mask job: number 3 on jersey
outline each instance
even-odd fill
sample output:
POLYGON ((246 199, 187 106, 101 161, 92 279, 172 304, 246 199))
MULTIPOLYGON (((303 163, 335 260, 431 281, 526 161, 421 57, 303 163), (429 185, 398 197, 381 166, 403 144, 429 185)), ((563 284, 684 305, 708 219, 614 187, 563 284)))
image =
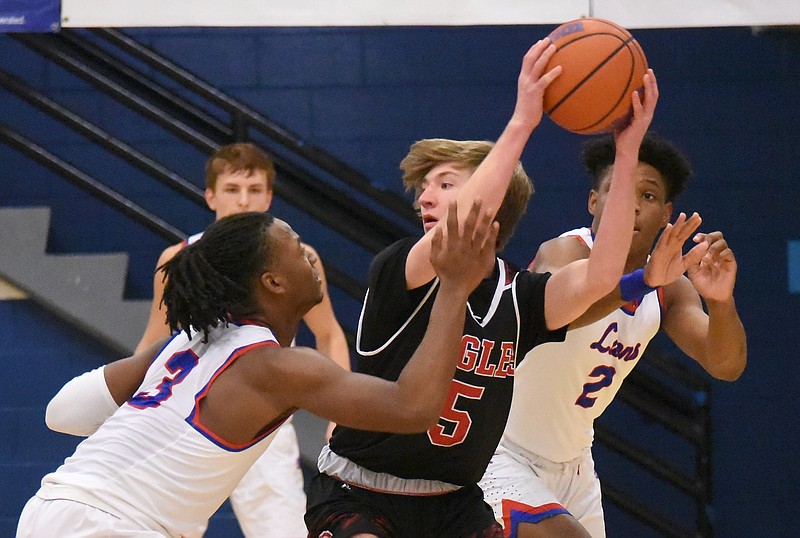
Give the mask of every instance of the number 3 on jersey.
POLYGON ((439 423, 426 432, 430 441, 434 445, 448 447, 462 443, 467 436, 471 427, 472 420, 468 412, 457 409, 459 396, 476 400, 481 399, 484 392, 484 388, 453 380, 439 423), (443 427, 442 422, 453 424, 450 428, 443 427))
POLYGON ((171 397, 174 386, 182 382, 193 368, 198 364, 198 358, 196 354, 189 350, 174 354, 166 361, 165 366, 171 375, 165 376, 156 388, 157 392, 154 395, 147 391, 143 391, 136 394, 127 402, 132 406, 139 409, 154 408, 160 406, 161 403, 171 397))

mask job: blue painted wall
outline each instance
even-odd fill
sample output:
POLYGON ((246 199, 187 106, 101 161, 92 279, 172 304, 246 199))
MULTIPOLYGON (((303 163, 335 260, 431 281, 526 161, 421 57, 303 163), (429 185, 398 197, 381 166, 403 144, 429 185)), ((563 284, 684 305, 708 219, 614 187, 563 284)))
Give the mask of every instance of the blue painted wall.
MULTIPOLYGON (((696 173, 686 194, 678 201, 676 209, 701 213, 705 230, 723 230, 740 263, 736 299, 749 336, 749 367, 737 383, 714 382, 714 508, 717 537, 794 536, 800 531, 800 516, 793 503, 800 493, 795 448, 800 440, 796 338, 800 300, 789 260, 796 266, 800 224, 800 170, 795 155, 800 142, 800 33, 790 31, 754 33, 748 28, 645 30, 634 32, 658 75, 661 97, 653 128, 678 142, 692 159, 696 173)), ((550 27, 482 27, 478 28, 240 29, 137 30, 134 35, 195 73, 364 172, 378 187, 400 190, 397 164, 414 140, 427 137, 495 139, 513 109, 519 61, 529 45, 547 33, 550 27)), ((0 305, 11 324, 0 349, 8 373, 0 380, 0 533, 9 534, 24 499, 34 493, 39 477, 72 451, 72 441, 46 431, 41 420, 44 404, 62 382, 109 357, 107 352, 28 303, 15 301, 0 305), (20 382, 36 372, 37 382, 20 382)), ((88 196, 7 147, 0 145, 0 205, 50 205, 54 212, 49 248, 55 252, 128 250, 132 256, 128 293, 132 298, 150 295, 150 273, 165 242, 92 201, 88 196)), ((577 160, 582 137, 564 132, 545 119, 534 134, 522 161, 536 182, 537 193, 507 253, 513 261, 526 264, 541 241, 589 220, 585 208, 588 184, 577 160)), ((0 36, 0 66, 200 184, 204 156, 38 57, 7 36, 0 36)), ((210 213, 182 202, 126 165, 103 154, 0 89, 1 119, 191 233, 211 221, 210 213)), ((303 217, 303 213, 278 202, 275 209, 332 263, 347 268, 361 279, 370 256, 341 248, 341 240, 303 217)), ((358 305, 334 291, 333 302, 344 326, 355 327, 358 305)), ((623 517, 609 513, 610 536, 647 535, 623 517)))

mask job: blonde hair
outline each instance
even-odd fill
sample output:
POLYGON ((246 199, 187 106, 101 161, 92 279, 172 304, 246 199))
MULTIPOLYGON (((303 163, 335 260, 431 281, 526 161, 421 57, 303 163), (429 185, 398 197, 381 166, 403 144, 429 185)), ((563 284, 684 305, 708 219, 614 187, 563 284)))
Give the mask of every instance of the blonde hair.
MULTIPOLYGON (((427 174, 432 168, 440 164, 449 163, 461 169, 474 171, 486 157, 494 145, 491 141, 460 141, 445 139, 425 139, 414 143, 406 157, 400 162, 400 167, 403 172, 403 183, 406 190, 415 192, 415 206, 422 191, 422 185, 427 174)), ((497 242, 497 251, 501 251, 507 245, 519 221, 525 213, 529 201, 534 191, 532 182, 520 163, 517 163, 504 199, 495 217, 500 226, 497 242)))

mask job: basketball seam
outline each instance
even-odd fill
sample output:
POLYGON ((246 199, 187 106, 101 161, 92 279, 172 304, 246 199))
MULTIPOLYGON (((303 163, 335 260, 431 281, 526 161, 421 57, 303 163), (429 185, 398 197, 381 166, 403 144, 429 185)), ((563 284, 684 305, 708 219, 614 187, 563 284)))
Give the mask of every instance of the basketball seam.
MULTIPOLYGON (((597 72, 601 68, 605 65, 624 48, 631 42, 635 40, 632 36, 627 39, 615 50, 582 79, 556 103, 546 112, 551 115, 560 106, 597 72)), ((566 46, 570 44, 589 37, 591 36, 588 35, 569 42, 566 46)), ((591 34, 592 36, 597 35, 615 35, 613 34, 591 34)))
MULTIPOLYGON (((596 127, 597 125, 602 123, 616 108, 623 99, 631 94, 623 92, 616 101, 606 114, 599 119, 594 123, 585 127, 576 130, 576 132, 582 133, 590 130, 596 127)), ((632 79, 635 71, 635 63, 629 74, 628 79, 626 86, 626 89, 630 88, 632 79)), ((636 55, 637 51, 632 49, 632 57, 636 55)))

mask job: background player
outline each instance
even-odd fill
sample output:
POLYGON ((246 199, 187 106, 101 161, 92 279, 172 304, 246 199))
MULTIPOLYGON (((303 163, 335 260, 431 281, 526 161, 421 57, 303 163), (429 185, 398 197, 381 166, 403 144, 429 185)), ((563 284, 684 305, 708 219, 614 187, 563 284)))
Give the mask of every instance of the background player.
MULTIPOLYGON (((300 455, 297 436, 290 419, 280 430, 261 460, 251 468, 231 495, 231 505, 246 538, 303 538, 307 533, 303 520, 306 504, 303 476, 299 461, 300 455)), ((235 143, 220 147, 207 161, 205 198, 209 208, 214 211, 216 220, 229 215, 247 211, 267 211, 272 203, 275 171, 272 161, 252 143, 235 143)), ((314 249, 305 245, 315 257, 323 288, 323 300, 302 318, 314 336, 317 350, 332 359, 343 368, 350 370, 350 354, 344 333, 335 316, 329 296, 324 268, 314 249)), ((136 351, 144 349, 169 333, 164 310, 161 303, 164 286, 163 273, 155 271, 153 300, 147 326, 136 351)), ((167 248, 160 256, 157 267, 162 266, 187 244, 184 242, 167 248)), ((187 242, 196 241, 201 233, 190 237, 187 242)))
POLYGON ((261 211, 229 216, 213 224, 199 241, 177 253, 164 269, 168 279, 163 295, 171 330, 183 331, 129 358, 112 363, 70 382, 99 385, 121 406, 105 421, 104 410, 86 407, 81 397, 70 403, 81 407, 80 416, 99 414, 102 423, 54 473, 48 474, 21 514, 17 537, 26 537, 75 536, 180 536, 191 532, 214 512, 271 441, 280 425, 300 407, 345 425, 382 431, 419 432, 436 422, 455 369, 468 296, 492 264, 498 227, 476 202, 460 227, 454 203, 450 208, 446 236, 438 229, 431 245, 430 260, 441 282, 426 336, 395 382, 348 372, 310 348, 290 347, 302 316, 323 298, 314 258, 287 224, 261 211))
MULTIPOLYGON (((424 434, 402 436, 367 432, 339 426, 319 457, 319 473, 311 483, 307 520, 310 536, 344 538, 355 536, 406 536, 491 537, 501 532, 477 485, 501 435, 511 401, 515 357, 541 342, 563 338, 563 328, 616 286, 624 265, 631 238, 629 233, 634 221, 634 175, 639 145, 652 119, 657 99, 657 84, 651 71, 644 78, 644 100, 635 93, 631 96, 634 114, 631 124, 618 133, 617 164, 608 197, 608 211, 597 237, 597 246, 590 259, 577 261, 553 275, 517 272, 499 257, 493 270, 470 297, 463 339, 463 354, 439 423, 424 434)), ((560 67, 543 72, 555 48, 546 39, 533 46, 523 58, 514 113, 496 143, 427 140, 416 143, 402 163, 405 185, 414 190, 426 235, 399 241, 378 255, 370 267, 369 286, 358 327, 356 371, 393 380, 419 341, 437 285, 428 258, 432 234, 441 224, 448 204, 455 199, 460 205, 480 196, 491 207, 499 207, 496 217, 501 226, 497 249, 501 251, 526 208, 532 187, 518 160, 541 116, 544 89, 560 72, 560 67)))
MULTIPOLYGON (((515 371, 515 390, 506 431, 481 484, 497 518, 505 524, 506 536, 535 537, 605 536, 600 486, 591 453, 594 420, 605 410, 660 328, 686 353, 715 378, 732 381, 738 378, 746 366, 746 336, 733 301, 737 263, 721 232, 694 235, 697 246, 683 257, 681 247, 701 222, 696 214, 687 220, 682 213, 674 225, 669 225, 674 200, 684 189, 691 170, 684 156, 669 141, 650 133, 642 141, 636 173, 637 197, 634 231, 622 285, 571 325, 564 342, 543 344, 531 350, 515 371), (650 259, 650 250, 661 229, 666 226, 650 259), (709 312, 704 312, 701 297, 709 312)), ((575 260, 586 259, 593 250, 593 239, 604 215, 610 180, 614 171, 615 145, 612 137, 603 137, 586 144, 582 159, 593 181, 587 206, 593 217, 592 227, 575 229, 541 245, 530 268, 535 271, 556 271, 575 260)))

